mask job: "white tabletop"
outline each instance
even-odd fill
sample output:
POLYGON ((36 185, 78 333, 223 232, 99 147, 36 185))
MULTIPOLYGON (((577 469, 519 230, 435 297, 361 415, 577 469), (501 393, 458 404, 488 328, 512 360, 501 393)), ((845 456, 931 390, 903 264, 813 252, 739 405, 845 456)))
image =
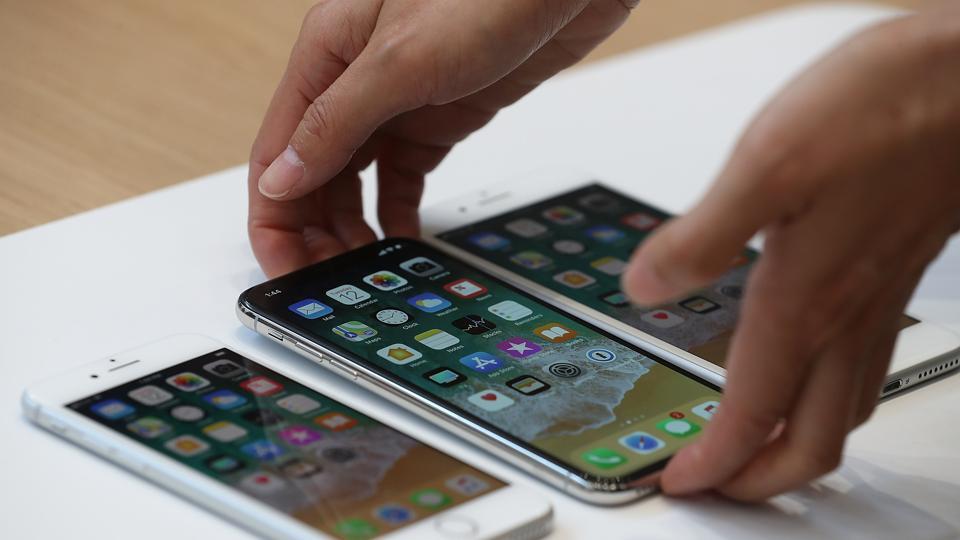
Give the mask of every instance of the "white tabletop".
MULTIPOLYGON (((939 538, 960 536, 960 432, 960 377, 950 377, 882 404, 872 421, 849 439, 844 468, 816 486, 777 499, 775 504, 750 508, 712 499, 680 501, 657 496, 616 509, 594 508, 563 495, 242 328, 232 314, 237 294, 262 279, 245 237, 245 167, 237 168, 0 239, 0 357, 2 361, 0 435, 4 448, 0 462, 0 538, 129 537, 166 539, 235 537, 247 534, 204 510, 29 425, 19 414, 19 394, 27 384, 105 355, 179 332, 203 333, 313 381, 319 388, 497 475, 533 487, 554 503, 557 519, 555 538, 802 537, 939 538)), ((425 203, 446 199, 461 189, 498 181, 544 166, 585 170, 624 190, 678 212, 691 203, 706 186, 753 111, 794 72, 847 34, 893 13, 864 5, 806 7, 777 13, 583 68, 552 80, 454 151, 429 182, 425 203)), ((960 331, 960 241, 955 241, 929 271, 911 307, 915 313, 960 331)))

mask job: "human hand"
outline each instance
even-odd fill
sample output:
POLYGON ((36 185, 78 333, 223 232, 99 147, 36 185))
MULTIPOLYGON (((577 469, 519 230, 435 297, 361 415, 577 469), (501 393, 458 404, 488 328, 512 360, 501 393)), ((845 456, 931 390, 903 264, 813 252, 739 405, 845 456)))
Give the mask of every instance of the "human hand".
POLYGON ((654 305, 715 280, 756 232, 765 233, 765 248, 750 276, 740 319, 731 347, 727 384, 721 407, 700 440, 677 454, 660 477, 665 493, 680 495, 711 489, 740 500, 761 500, 799 486, 839 466, 846 434, 865 421, 876 406, 898 330, 898 319, 925 269, 960 225, 960 9, 955 1, 927 12, 881 24, 849 40, 786 87, 750 125, 714 186, 690 213, 667 224, 638 249, 624 277, 624 289, 639 304, 654 305))
POLYGON ((453 145, 488 122, 498 110, 516 101, 544 80, 582 58, 624 21, 637 0, 487 0, 481 2, 441 0, 324 0, 308 12, 288 65, 270 105, 251 152, 249 176, 249 234, 255 255, 268 276, 276 276, 376 239, 363 217, 359 172, 376 160, 379 193, 378 218, 386 236, 417 236, 419 232, 418 208, 425 174, 437 166, 453 145))

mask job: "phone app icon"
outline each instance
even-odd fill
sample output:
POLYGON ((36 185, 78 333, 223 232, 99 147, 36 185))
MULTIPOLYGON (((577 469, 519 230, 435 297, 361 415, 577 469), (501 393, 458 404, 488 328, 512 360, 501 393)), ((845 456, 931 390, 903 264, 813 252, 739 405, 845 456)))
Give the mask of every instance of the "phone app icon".
POLYGON ((682 418, 668 418, 657 423, 655 427, 675 437, 682 438, 692 435, 702 430, 697 424, 682 418))
POLYGON ((619 276, 627 269, 627 262, 615 257, 608 256, 595 260, 591 263, 591 267, 605 274, 612 276, 619 276))
POLYGON ((174 419, 185 422, 196 422, 206 417, 204 410, 198 407, 189 405, 181 405, 172 408, 170 414, 174 419))
POLYGON ((335 463, 346 463, 356 458, 357 454, 354 450, 344 447, 330 447, 322 450, 319 454, 321 457, 335 463))
POLYGON ((218 409, 225 410, 233 409, 241 406, 247 403, 247 399, 240 395, 230 390, 222 389, 204 395, 203 398, 205 401, 218 409))
POLYGON ((210 449, 210 445, 204 441, 192 435, 181 435, 166 442, 164 445, 167 449, 174 453, 184 457, 191 457, 202 453, 210 449))
POLYGON ((484 232, 471 235, 468 239, 470 242, 480 248, 491 251, 498 250, 508 247, 510 245, 510 241, 504 237, 491 232, 484 232))
POLYGON ((582 373, 582 369, 579 367, 573 364, 565 362, 557 362, 544 367, 544 371, 554 376, 561 378, 574 378, 579 377, 582 373))
POLYGON ((374 511, 374 515, 379 519, 385 522, 393 524, 398 524, 407 522, 413 519, 414 515, 413 511, 405 507, 394 504, 388 504, 379 507, 374 511))
POLYGON ((418 351, 401 343, 395 343, 395 344, 385 347, 377 351, 378 355, 396 365, 403 365, 408 364, 418 359, 422 358, 422 354, 418 351))
POLYGON ((473 496, 490 488, 488 483, 470 474, 459 474, 447 480, 444 484, 448 489, 466 496, 473 496))
POLYGON ((453 321, 452 324, 457 328, 471 335, 480 335, 493 330, 497 328, 496 324, 488 320, 481 316, 472 314, 453 321))
POLYGON ((231 442, 247 435, 247 430, 233 423, 226 421, 219 421, 203 428, 203 433, 211 438, 221 442, 231 442))
POLYGON ((621 223, 636 230, 643 231, 650 231, 657 227, 661 223, 660 219, 650 214, 642 212, 635 212, 624 216, 621 220, 621 223))
POLYGON ((459 362, 470 369, 477 372, 486 374, 497 370, 503 367, 503 362, 498 358, 486 352, 476 352, 460 357, 459 362))
POLYGON ((380 290, 387 291, 393 290, 405 285, 409 282, 402 277, 392 272, 384 270, 363 277, 364 282, 380 290))
POLYGON ((305 446, 321 440, 322 436, 319 432, 301 425, 293 425, 284 429, 279 432, 280 437, 288 444, 294 446, 305 446))
POLYGON ((288 309, 307 319, 316 319, 328 315, 333 312, 332 308, 312 298, 308 298, 288 306, 288 309))
POLYGON ((269 396, 277 393, 283 390, 283 386, 276 382, 264 376, 256 376, 245 381, 240 384, 241 387, 259 397, 269 396))
POLYGON ((538 394, 547 390, 552 386, 532 376, 526 375, 507 381, 508 386, 521 394, 529 396, 538 394))
POLYGON ((548 257, 536 251, 521 251, 511 256, 510 260, 518 265, 532 270, 536 270, 550 265, 553 261, 548 257))
POLYGON ((416 335, 414 340, 434 350, 442 350, 456 345, 460 343, 460 339, 442 330, 436 329, 431 329, 416 335))
POLYGON ((345 305, 353 305, 371 298, 370 294, 362 289, 349 284, 345 284, 326 291, 327 296, 345 305))
POLYGON ((404 262, 399 265, 401 269, 419 277, 427 277, 443 271, 444 267, 429 258, 423 257, 415 257, 404 262))
POLYGON ((557 282, 571 288, 578 289, 583 288, 596 283, 596 279, 578 270, 567 270, 553 276, 553 279, 557 282))
POLYGON ((692 412, 708 421, 711 420, 718 410, 720 402, 712 400, 710 401, 706 401, 692 408, 692 412))
POLYGON ((584 453, 581 457, 587 463, 602 469, 609 469, 621 465, 627 461, 626 457, 619 453, 607 448, 596 448, 584 453))
POLYGON ((447 495, 439 490, 431 488, 419 490, 414 492, 411 497, 411 501, 417 506, 424 508, 435 509, 446 506, 451 503, 451 498, 447 495))
POLYGON ((518 236, 525 238, 531 238, 539 236, 547 232, 548 231, 547 227, 540 223, 531 219, 526 218, 522 218, 510 222, 505 225, 505 229, 518 236))
POLYGON ((156 438, 171 431, 171 426, 159 419, 152 417, 142 417, 127 425, 128 430, 143 438, 150 439, 156 438))
POLYGON ((584 214, 568 206, 556 206, 546 210, 542 213, 543 217, 554 223, 561 225, 572 225, 581 222, 584 218, 584 214))
POLYGON ((246 444, 241 447, 241 451, 245 454, 261 461, 272 461, 286 453, 280 446, 266 439, 260 439, 246 444))
POLYGON ((233 361, 222 359, 204 365, 203 369, 209 373, 222 378, 231 378, 246 373, 246 370, 233 361))
POLYGON ((603 243, 614 243, 624 238, 625 234, 620 230, 608 225, 598 225, 586 229, 585 232, 587 236, 596 241, 603 243))
POLYGON ((183 372, 166 379, 166 383, 173 387, 185 392, 192 392, 210 385, 210 381, 191 372, 183 372))
POLYGON ((375 317, 381 323, 391 326, 397 326, 402 325, 410 321, 411 319, 410 315, 401 310, 393 308, 385 308, 387 309, 382 309, 376 312, 375 317))
POLYGON ((602 193, 592 193, 580 198, 577 202, 582 206, 590 210, 609 213, 619 210, 620 206, 619 202, 609 195, 602 193))
POLYGON ((435 294, 427 292, 408 298, 407 303, 422 311, 429 313, 435 313, 444 310, 452 305, 449 301, 435 294))
POLYGON ((706 314, 720 309, 720 305, 702 296, 695 296, 679 302, 680 306, 692 312, 699 314, 706 314))
POLYGON ((478 392, 468 397, 468 401, 474 405, 486 411, 495 412, 509 407, 515 403, 513 399, 495 390, 490 389, 478 392))
POLYGON ((240 483, 241 487, 250 492, 259 495, 270 495, 284 490, 285 481, 269 472, 261 471, 244 478, 240 483))
POLYGON ((98 415, 109 420, 116 420, 127 416, 135 412, 134 407, 118 399, 109 399, 97 403, 91 407, 91 410, 98 415))
POLYGON ((659 328, 669 328, 677 326, 681 324, 686 320, 681 317, 667 310, 660 309, 648 312, 641 315, 641 320, 659 328))
POLYGON ((154 385, 147 385, 129 392, 127 395, 132 399, 146 406, 154 406, 165 402, 173 398, 173 394, 161 388, 154 385))
POLYGON ((242 469, 245 465, 242 461, 234 457, 224 454, 219 454, 209 458, 203 463, 211 470, 220 474, 228 474, 242 469))
POLYGON ((322 426, 325 428, 335 432, 349 430, 357 425, 357 420, 340 412, 330 412, 314 419, 314 423, 322 426))
POLYGON ((267 427, 274 426, 283 422, 284 418, 272 410, 268 409, 257 409, 244 414, 243 418, 253 424, 263 427, 267 427))
POLYGON ((620 445, 636 453, 643 454, 648 454, 661 449, 666 445, 663 441, 643 431, 638 431, 622 437, 618 441, 620 445))
POLYGON ((436 369, 426 372, 423 376, 430 381, 443 387, 449 387, 460 383, 466 380, 466 377, 459 373, 449 368, 436 368, 436 369))
POLYGON ((359 321, 349 321, 336 326, 332 329, 333 333, 352 342, 360 342, 375 336, 379 333, 374 329, 359 321))
POLYGON ((294 460, 284 464, 280 469, 280 470, 285 477, 302 478, 306 478, 322 472, 322 468, 311 463, 300 460, 294 460))
POLYGON ((533 311, 529 308, 517 302, 511 300, 507 300, 493 305, 488 308, 489 312, 508 321, 516 321, 532 315, 533 311))
POLYGON ((357 518, 348 518, 337 523, 334 528, 336 533, 341 536, 353 540, 360 540, 373 537, 378 534, 378 530, 371 522, 357 518))
POLYGON ((460 297, 468 299, 475 298, 488 292, 487 288, 472 280, 464 278, 450 283, 444 286, 445 290, 460 297))
POLYGON ((719 287, 715 290, 720 294, 730 299, 738 300, 742 299, 744 292, 743 287, 738 285, 726 285, 719 287))
POLYGON ((555 241, 552 245, 553 249, 559 253, 569 255, 574 255, 579 254, 585 251, 585 246, 580 242, 574 240, 564 239, 555 241))
POLYGON ((599 296, 600 300, 614 307, 620 308, 629 306, 630 302, 626 295, 621 291, 617 290, 618 291, 612 291, 599 296))
POLYGON ((515 358, 522 359, 533 355, 541 351, 542 347, 531 341, 521 337, 512 337, 497 344, 497 348, 515 358))
POLYGON ((560 343, 568 341, 576 337, 577 336, 577 332, 559 323, 549 323, 533 330, 534 334, 552 343, 560 343))
POLYGON ((291 395, 281 398, 276 401, 276 405, 294 414, 306 414, 320 408, 321 404, 317 401, 309 397, 302 394, 291 394, 291 395))
POLYGON ((585 354, 586 358, 594 362, 605 363, 614 361, 617 357, 617 356, 612 350, 604 348, 590 348, 585 354))

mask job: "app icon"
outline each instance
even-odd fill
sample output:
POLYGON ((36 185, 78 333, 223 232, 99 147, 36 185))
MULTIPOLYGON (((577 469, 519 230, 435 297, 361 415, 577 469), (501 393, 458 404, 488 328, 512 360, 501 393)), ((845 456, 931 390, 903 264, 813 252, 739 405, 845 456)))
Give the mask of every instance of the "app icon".
POLYGON ((525 238, 532 238, 543 234, 548 231, 547 227, 531 219, 526 218, 522 218, 510 222, 505 225, 505 229, 518 236, 525 238))
POLYGON ((384 291, 389 291, 406 285, 408 281, 402 277, 392 272, 385 270, 380 271, 363 277, 364 282, 384 291))
POLYGON ((641 320, 659 328, 670 328, 681 324, 685 321, 683 318, 671 312, 661 309, 641 314, 641 320))
POLYGON ((305 446, 321 440, 322 436, 319 432, 304 426, 298 425, 293 425, 284 429, 279 432, 280 437, 288 444, 294 446, 305 446))
POLYGON ((109 420, 113 420, 125 417, 135 412, 134 407, 118 399, 109 399, 97 403, 91 407, 92 411, 98 415, 109 420))
POLYGON ((553 276, 553 279, 558 282, 571 288, 578 289, 586 287, 595 283, 596 279, 578 270, 567 270, 553 276))
POLYGON ((722 295, 735 300, 740 300, 743 296, 743 287, 736 285, 725 285, 717 288, 717 292, 722 295))
POLYGON ((622 437, 618 441, 621 446, 640 454, 648 454, 656 451, 664 447, 665 443, 661 440, 643 431, 638 431, 622 437))
POLYGON ((291 395, 281 398, 276 401, 276 405, 294 414, 305 414, 313 411, 317 409, 321 406, 319 402, 309 397, 302 394, 291 394, 291 395))
POLYGON ((152 385, 147 385, 129 392, 128 396, 132 399, 146 406, 153 406, 167 401, 173 398, 173 394, 159 387, 152 385))
POLYGON ((617 358, 617 355, 611 350, 603 348, 592 348, 587 351, 585 355, 589 360, 601 363, 611 362, 617 358))
POLYGON ((166 379, 166 383, 182 391, 192 392, 210 385, 209 381, 191 372, 184 372, 170 377, 166 379))
POLYGON ((537 335, 546 340, 553 343, 560 343, 568 341, 576 337, 577 333, 573 330, 565 326, 558 323, 550 323, 534 329, 533 332, 537 335))
POLYGON ((203 395, 203 399, 208 403, 221 410, 227 410, 239 407, 247 403, 246 398, 230 390, 222 389, 203 395))
POLYGON ((246 373, 246 370, 231 360, 222 359, 204 365, 202 369, 216 376, 224 378, 229 378, 246 373))
POLYGON ((382 323, 392 326, 397 326, 402 325, 410 321, 411 317, 406 312, 394 308, 380 309, 375 315, 375 318, 382 323))
POLYGON ((627 267, 627 262, 615 257, 604 257, 591 262, 591 266, 595 269, 605 274, 612 276, 618 276, 622 274, 627 267))
POLYGON ((246 444, 241 447, 241 451, 246 454, 261 461, 272 461, 286 453, 280 446, 266 439, 260 439, 246 444))
POLYGON ((206 417, 206 413, 199 407, 187 405, 181 405, 172 408, 170 413, 173 418, 180 421, 189 422, 195 422, 201 420, 206 417))
POLYGON ((657 428, 675 437, 682 438, 692 435, 700 431, 700 427, 696 424, 688 420, 684 419, 669 418, 661 421, 656 424, 657 428))
POLYGON ((510 246, 510 241, 504 237, 490 232, 484 232, 472 235, 469 237, 469 241, 478 247, 488 250, 498 250, 510 246))
POLYGON ((377 351, 378 355, 396 365, 403 365, 408 364, 418 359, 422 358, 422 354, 416 350, 403 344, 398 343, 385 347, 377 351))
POLYGON ((349 284, 345 284, 326 291, 327 296, 345 305, 353 305, 371 298, 370 294, 359 288, 349 284))
POLYGON ((257 409, 244 414, 243 418, 256 425, 263 427, 273 426, 283 422, 284 418, 272 410, 268 409, 257 409))
POLYGON ((389 504, 378 507, 373 514, 379 519, 387 523, 396 524, 404 523, 409 521, 414 518, 414 514, 409 508, 394 504, 389 504))
POLYGON ((427 277, 443 271, 443 267, 439 264, 428 258, 424 257, 416 257, 399 264, 400 268, 410 273, 419 277, 427 277))
POLYGON ((600 296, 599 298, 606 303, 614 307, 626 307, 630 305, 630 302, 626 295, 621 291, 617 290, 606 293, 600 296))
POLYGON ((489 312, 508 321, 515 321, 532 315, 533 311, 529 308, 517 302, 510 300, 506 300, 493 305, 488 308, 489 312))
POLYGON ((436 329, 431 329, 416 335, 415 340, 424 345, 435 350, 442 350, 456 345, 460 343, 460 339, 442 330, 436 329))
POLYGON ((170 451, 184 457, 191 457, 207 451, 210 447, 207 443, 198 438, 191 435, 181 435, 166 442, 164 445, 170 451))
POLYGON ((349 321, 336 326, 332 329, 333 333, 350 341, 355 342, 360 342, 377 335, 377 331, 363 323, 358 321, 349 321))
POLYGON ((525 358, 533 355, 542 350, 542 347, 532 341, 519 337, 513 337, 498 343, 497 348, 515 358, 525 358))
POLYGON ((322 450, 320 454, 323 458, 336 463, 345 463, 357 458, 357 454, 353 449, 342 447, 330 447, 322 450))
POLYGON ((580 205, 588 209, 601 212, 614 212, 618 210, 620 206, 618 201, 609 195, 602 193, 592 193, 582 197, 577 201, 580 205))
POLYGON ((549 389, 550 385, 532 376, 526 375, 507 381, 507 385, 518 392, 525 395, 535 395, 543 392, 549 389))
POLYGON ((337 523, 334 528, 336 533, 341 536, 353 540, 360 540, 373 537, 379 533, 377 529, 371 522, 357 518, 348 518, 337 523))
POLYGON ((559 253, 563 254, 572 255, 579 254, 585 251, 585 246, 580 242, 567 239, 555 241, 552 245, 553 249, 559 253))
POLYGON ((477 297, 487 293, 489 289, 472 280, 464 278, 450 283, 444 286, 445 290, 460 297, 469 299, 477 297))
POLYGON ((449 479, 445 482, 445 486, 451 490, 466 496, 471 496, 487 490, 489 486, 486 482, 474 476, 467 474, 459 474, 449 479))
POLYGON ((411 497, 411 501, 418 507, 434 509, 443 507, 451 503, 451 498, 439 490, 430 488, 419 490, 414 492, 411 497))
POLYGON ((280 469, 285 477, 302 478, 306 478, 315 475, 322 471, 322 468, 311 463, 300 460, 294 460, 284 464, 280 469))
POLYGON ((171 430, 170 426, 161 420, 153 417, 142 417, 127 425, 128 430, 143 438, 151 439, 156 438, 167 433, 171 430))
POLYGON ((288 306, 288 309, 307 319, 316 319, 327 315, 333 312, 333 309, 326 305, 312 298, 308 298, 288 306))
POLYGON ((495 412, 507 408, 516 402, 507 396, 495 390, 490 389, 478 392, 468 397, 468 401, 474 405, 486 411, 495 412))
POLYGON ((719 407, 719 402, 710 400, 702 403, 692 408, 692 412, 697 415, 706 420, 711 420, 716 413, 719 407))
POLYGON ((314 419, 314 423, 315 423, 335 432, 344 431, 352 428, 357 425, 357 421, 351 417, 339 412, 330 412, 314 419))
POLYGON ((545 372, 560 378, 576 378, 582 374, 581 368, 573 364, 564 362, 557 362, 544 367, 545 372))
POLYGON ((554 223, 561 225, 572 225, 583 221, 584 215, 580 212, 568 206, 556 206, 546 210, 542 213, 543 217, 554 223))
POLYGON ((244 468, 244 463, 240 460, 234 457, 224 454, 219 454, 209 458, 203 463, 211 470, 220 474, 226 474, 238 471, 244 468))
POLYGON ((497 325, 481 316, 472 314, 453 321, 452 323, 455 327, 472 335, 480 335, 495 329, 497 325))
POLYGON ((509 260, 523 267, 533 270, 539 269, 547 266, 552 263, 552 259, 536 251, 521 251, 511 256, 509 260))
POLYGON ((618 229, 607 225, 598 225, 586 229, 585 232, 590 238, 599 242, 606 243, 614 243, 625 237, 624 233, 618 229))
POLYGON ((452 305, 449 301, 435 294, 427 292, 429 293, 422 293, 407 299, 407 303, 423 311, 429 313, 435 313, 444 310, 452 305))
POLYGON ((634 213, 628 214, 621 219, 621 223, 627 226, 640 231, 649 231, 657 227, 661 222, 661 220, 653 215, 642 212, 638 212, 634 213))
POLYGON ((219 421, 204 427, 202 431, 206 435, 211 438, 221 442, 230 442, 246 436, 247 430, 237 425, 227 421, 219 421))
POLYGON ((498 358, 486 352, 474 352, 460 358, 459 362, 463 365, 474 371, 482 373, 488 373, 504 367, 502 361, 498 358))
POLYGON ((617 452, 606 448, 596 448, 582 454, 582 459, 589 464, 602 469, 608 469, 616 467, 626 462, 626 458, 617 452))
POLYGON ((466 380, 466 377, 451 369, 447 368, 436 368, 436 369, 429 371, 424 374, 424 377, 438 385, 445 387, 453 386, 466 380))
POLYGON ((282 385, 264 376, 256 376, 245 381, 240 384, 241 387, 259 397, 269 396, 277 393, 283 390, 282 385))
POLYGON ((720 309, 720 305, 702 296, 695 296, 679 302, 680 306, 688 310, 698 314, 706 314, 720 309))
POLYGON ((246 477, 240 482, 241 486, 248 491, 260 495, 269 495, 283 490, 285 482, 280 478, 268 472, 261 471, 246 477))

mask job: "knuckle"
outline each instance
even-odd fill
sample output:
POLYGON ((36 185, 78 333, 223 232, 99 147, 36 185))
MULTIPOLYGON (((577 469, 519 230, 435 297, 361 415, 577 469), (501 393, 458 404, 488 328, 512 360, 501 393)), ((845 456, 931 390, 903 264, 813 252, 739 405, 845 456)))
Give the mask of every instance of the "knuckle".
MULTIPOLYGON (((295 138, 299 137, 302 131, 304 137, 316 140, 322 139, 325 133, 329 133, 333 126, 333 115, 327 99, 322 95, 309 104, 306 110, 301 125, 302 129, 298 129, 295 138)), ((307 143, 310 141, 304 140, 297 140, 296 143, 307 143)))

